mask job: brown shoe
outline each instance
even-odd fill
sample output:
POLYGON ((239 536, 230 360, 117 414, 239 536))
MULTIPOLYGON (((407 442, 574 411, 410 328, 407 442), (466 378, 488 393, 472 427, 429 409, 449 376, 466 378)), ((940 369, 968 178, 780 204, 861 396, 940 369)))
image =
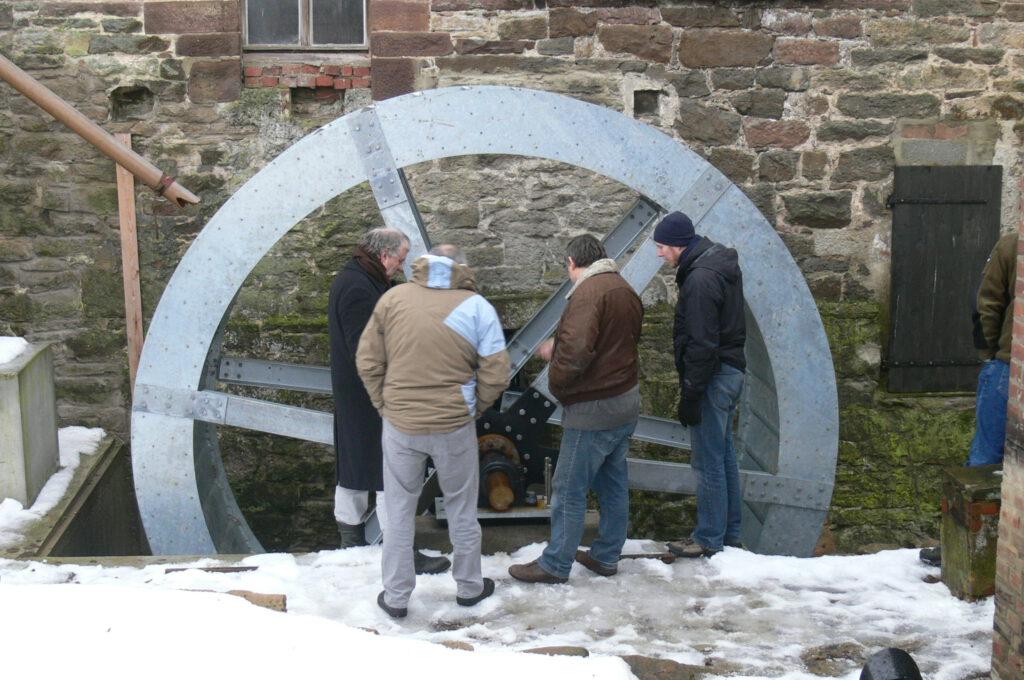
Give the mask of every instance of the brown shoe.
POLYGON ((531 583, 561 584, 566 583, 568 579, 550 574, 539 565, 538 560, 533 561, 525 564, 518 564, 510 566, 508 570, 509 574, 514 578, 520 581, 531 583))
POLYGON ((617 565, 609 566, 602 563, 593 558, 589 551, 576 550, 575 561, 585 567, 589 570, 601 576, 608 577, 615 575, 617 572, 617 565))

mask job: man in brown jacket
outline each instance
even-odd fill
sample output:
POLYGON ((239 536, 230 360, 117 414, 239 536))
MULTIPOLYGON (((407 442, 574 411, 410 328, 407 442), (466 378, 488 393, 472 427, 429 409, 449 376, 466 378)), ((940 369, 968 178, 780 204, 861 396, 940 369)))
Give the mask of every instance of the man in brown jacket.
POLYGON ((510 364, 501 323, 494 308, 475 290, 474 273, 455 246, 439 246, 413 263, 413 281, 387 290, 378 302, 360 340, 355 363, 371 402, 383 418, 383 482, 386 507, 382 564, 383 591, 378 595, 378 605, 393 618, 404 617, 416 582, 413 558, 415 510, 420 494, 427 457, 433 460, 445 501, 453 553, 452 574, 457 584, 457 604, 470 607, 494 593, 494 581, 481 577, 481 532, 476 513, 479 479, 479 457, 475 426, 476 415, 490 406, 508 385, 510 364))
MULTIPOLYGON (((975 344, 984 363, 979 373, 976 400, 976 427, 969 454, 967 465, 974 466, 1003 463, 1007 413, 1014 304, 1019 234, 1015 231, 1001 236, 992 250, 984 268, 977 296, 977 321, 975 327, 975 344)), ((941 547, 924 547, 919 554, 921 561, 934 566, 941 566, 941 547)))
POLYGON ((554 339, 543 344, 537 354, 550 362, 549 390, 563 404, 563 435, 555 473, 551 513, 551 539, 539 560, 509 567, 510 576, 525 582, 566 583, 574 560, 601 576, 614 576, 626 534, 628 519, 628 482, 626 457, 639 414, 638 365, 638 346, 644 309, 638 296, 618 272, 615 260, 609 259, 601 243, 586 234, 571 240, 567 247, 567 264, 572 287, 554 339), (587 551, 578 551, 583 531, 588 489, 595 489, 600 505, 599 536, 587 551))
POLYGON ((976 429, 968 460, 968 466, 1002 463, 1004 452, 1013 320, 1013 306, 1015 289, 1018 236, 1015 231, 1002 236, 991 253, 984 269, 977 300, 977 308, 982 339, 979 355, 985 362, 979 374, 976 405, 976 429))

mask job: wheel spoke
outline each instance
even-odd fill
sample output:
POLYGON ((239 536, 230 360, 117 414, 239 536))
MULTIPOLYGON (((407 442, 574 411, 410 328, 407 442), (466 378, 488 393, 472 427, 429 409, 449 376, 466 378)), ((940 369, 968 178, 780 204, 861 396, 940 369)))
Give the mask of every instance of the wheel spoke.
MULTIPOLYGON (((566 303, 566 295, 572 287, 571 282, 567 281, 551 295, 534 315, 514 336, 508 344, 511 362, 511 375, 516 375, 531 357, 539 345, 554 332, 566 303)), ((660 208, 648 199, 641 197, 633 206, 616 227, 606 236, 603 242, 609 257, 616 259, 629 250, 641 235, 660 216, 660 208)))
POLYGON ((359 157, 368 179, 384 223, 389 227, 400 230, 409 238, 410 247, 405 266, 405 277, 411 279, 411 267, 415 259, 426 253, 430 247, 430 241, 403 170, 397 167, 375 111, 371 106, 354 112, 348 123, 359 157))

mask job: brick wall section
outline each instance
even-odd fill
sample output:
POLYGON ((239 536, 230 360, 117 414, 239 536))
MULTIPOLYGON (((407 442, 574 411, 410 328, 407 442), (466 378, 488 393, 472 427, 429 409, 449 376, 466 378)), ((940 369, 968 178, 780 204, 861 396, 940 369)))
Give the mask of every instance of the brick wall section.
POLYGON ((992 677, 1000 680, 1008 680, 1024 677, 1024 570, 1024 239, 1018 257, 1010 389, 1008 408, 1008 423, 997 562, 992 677))
POLYGON ((246 87, 299 88, 308 88, 342 90, 357 88, 367 88, 371 86, 371 67, 348 65, 298 62, 283 64, 253 65, 247 64, 244 68, 244 83, 246 87))

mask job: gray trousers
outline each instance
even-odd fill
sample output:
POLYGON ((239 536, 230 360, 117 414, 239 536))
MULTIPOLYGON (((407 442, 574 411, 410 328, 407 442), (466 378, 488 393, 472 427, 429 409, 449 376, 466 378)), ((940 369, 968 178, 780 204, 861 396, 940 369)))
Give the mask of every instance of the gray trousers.
POLYGON ((469 598, 478 596, 483 590, 481 570, 481 529, 477 519, 479 472, 479 457, 475 423, 471 422, 453 432, 440 434, 409 435, 397 429, 384 418, 382 436, 384 499, 386 506, 382 563, 382 579, 385 592, 385 601, 390 607, 406 608, 416 581, 413 557, 416 508, 423 484, 427 456, 433 460, 445 501, 449 535, 453 548, 452 576, 457 583, 457 596, 469 598))

